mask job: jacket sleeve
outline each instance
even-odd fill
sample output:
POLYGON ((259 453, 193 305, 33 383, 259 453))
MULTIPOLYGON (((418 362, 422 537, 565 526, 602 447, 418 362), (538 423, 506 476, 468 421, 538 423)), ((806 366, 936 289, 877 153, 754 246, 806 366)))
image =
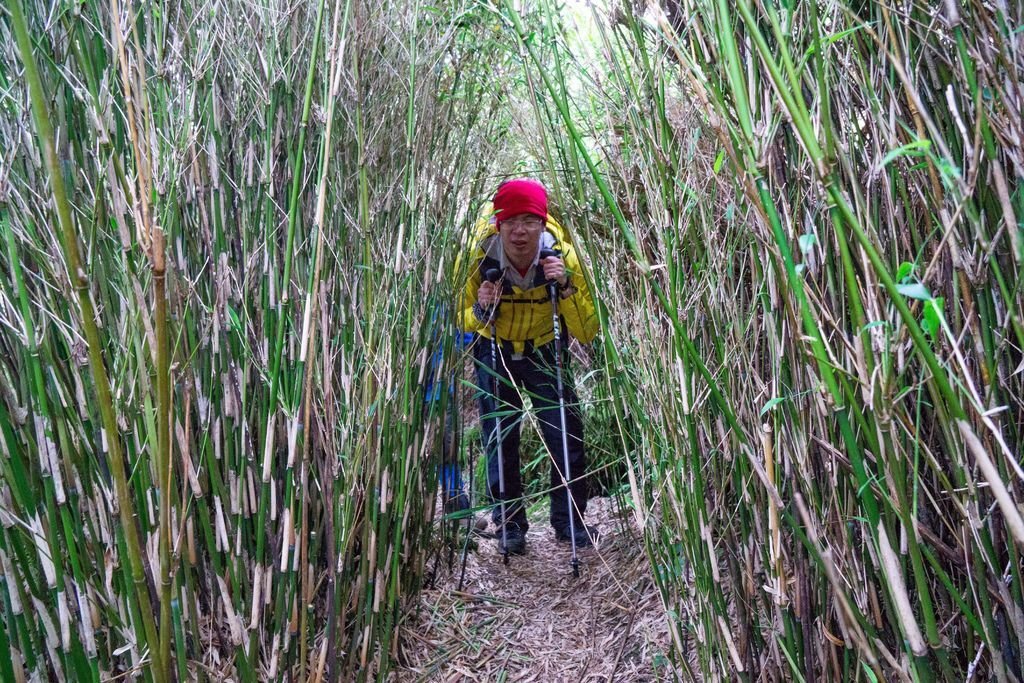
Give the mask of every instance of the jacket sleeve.
POLYGON ((473 307, 477 300, 477 295, 482 279, 479 266, 481 253, 473 253, 471 258, 467 258, 468 267, 464 270, 457 267, 457 271, 466 279, 459 295, 458 316, 458 324, 462 331, 472 333, 480 333, 485 331, 486 325, 477 319, 473 312, 473 307))
POLYGON ((573 294, 559 302, 559 312, 564 319, 566 326, 571 334, 581 343, 587 344, 593 341, 599 330, 599 322, 591 293, 574 250, 570 247, 566 249, 565 264, 571 275, 571 280, 576 289, 573 294))

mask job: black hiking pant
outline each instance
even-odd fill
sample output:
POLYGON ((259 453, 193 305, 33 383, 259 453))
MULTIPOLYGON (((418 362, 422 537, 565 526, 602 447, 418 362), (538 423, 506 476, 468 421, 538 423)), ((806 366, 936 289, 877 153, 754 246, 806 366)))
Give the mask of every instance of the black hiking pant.
MULTIPOLYGON (((569 505, 563 480, 563 448, 555 360, 555 343, 548 343, 515 360, 509 346, 498 349, 498 406, 493 395, 495 375, 492 371, 491 340, 480 336, 474 347, 478 380, 482 436, 485 446, 489 497, 495 504, 500 500, 499 473, 495 425, 499 423, 505 479, 505 501, 514 501, 506 506, 507 521, 517 524, 525 532, 528 524, 523 501, 523 487, 520 464, 520 429, 523 417, 523 396, 529 396, 548 451, 550 466, 550 522, 557 532, 569 526, 569 505)), ((568 352, 563 352, 563 390, 568 451, 570 488, 574 502, 573 511, 577 530, 587 506, 587 482, 583 477, 586 467, 583 439, 583 425, 577 397, 567 370, 568 352)), ((495 524, 502 525, 500 505, 495 505, 491 515, 495 524)))

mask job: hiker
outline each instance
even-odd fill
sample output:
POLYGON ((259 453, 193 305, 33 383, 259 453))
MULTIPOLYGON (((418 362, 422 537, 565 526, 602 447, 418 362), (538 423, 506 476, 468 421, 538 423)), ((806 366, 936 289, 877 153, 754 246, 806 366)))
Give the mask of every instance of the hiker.
POLYGON ((468 278, 462 295, 461 320, 464 329, 482 336, 473 347, 480 387, 479 401, 483 438, 486 442, 488 490, 491 500, 498 503, 491 516, 498 528, 499 548, 503 555, 524 553, 528 523, 524 506, 519 448, 524 396, 530 396, 551 460, 550 522, 559 540, 575 542, 573 548, 590 546, 596 532, 581 522, 587 505, 582 417, 571 379, 564 380, 566 453, 563 449, 562 425, 555 371, 555 334, 548 281, 556 282, 562 341, 570 334, 582 343, 590 343, 599 331, 595 308, 574 251, 563 230, 547 213, 547 193, 542 183, 529 179, 513 179, 502 184, 494 196, 492 226, 477 244, 469 264, 468 278), (569 465, 574 517, 570 526, 569 505, 562 477, 565 459, 569 465), (554 249, 561 254, 540 259, 541 251, 554 249), (495 357, 492 361, 492 329, 496 334, 495 357), (495 376, 498 384, 498 405, 493 394, 495 376), (498 461, 503 460, 503 483, 498 461))

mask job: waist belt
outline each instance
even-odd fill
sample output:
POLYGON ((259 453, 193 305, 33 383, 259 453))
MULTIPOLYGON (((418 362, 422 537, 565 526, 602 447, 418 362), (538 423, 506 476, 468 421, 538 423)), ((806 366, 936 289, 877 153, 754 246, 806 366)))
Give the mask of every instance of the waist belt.
MULTIPOLYGON (((499 337, 498 344, 504 357, 514 360, 520 360, 531 355, 538 350, 544 348, 553 341, 554 337, 553 332, 550 337, 546 335, 530 340, 511 340, 499 337), (537 339, 542 340, 538 343, 537 339), (516 347, 520 347, 518 351, 516 347)), ((489 330, 479 332, 481 339, 486 339, 486 344, 490 344, 490 337, 489 330)))
MULTIPOLYGON (((498 345, 500 349, 501 356, 507 359, 517 361, 533 355, 536 352, 548 346, 554 340, 548 340, 540 344, 535 344, 533 340, 527 340, 520 342, 512 342, 514 341, 498 338, 498 345), (516 349, 516 344, 522 344, 522 349, 518 351, 516 349)), ((481 342, 489 345, 491 340, 481 337, 481 342)))
POLYGON ((501 348, 502 355, 513 360, 520 360, 533 354, 537 347, 532 340, 527 340, 522 342, 523 348, 521 352, 516 352, 514 341, 499 339, 498 343, 501 348))

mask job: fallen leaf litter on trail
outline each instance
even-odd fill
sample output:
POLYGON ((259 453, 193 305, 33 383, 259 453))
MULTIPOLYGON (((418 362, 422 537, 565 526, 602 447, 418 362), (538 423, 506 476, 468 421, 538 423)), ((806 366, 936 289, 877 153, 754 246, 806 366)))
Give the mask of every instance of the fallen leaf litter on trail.
POLYGON ((399 683, 422 681, 613 681, 658 681, 654 663, 668 653, 669 635, 663 609, 637 530, 609 497, 590 500, 587 523, 598 527, 601 535, 596 548, 579 550, 581 578, 572 578, 569 544, 557 542, 545 519, 531 521, 526 555, 511 558, 505 567, 493 539, 479 538, 479 548, 468 555, 464 588, 458 592, 460 556, 452 569, 440 565, 435 587, 424 589, 398 629, 401 642, 400 664, 389 680, 399 683))

